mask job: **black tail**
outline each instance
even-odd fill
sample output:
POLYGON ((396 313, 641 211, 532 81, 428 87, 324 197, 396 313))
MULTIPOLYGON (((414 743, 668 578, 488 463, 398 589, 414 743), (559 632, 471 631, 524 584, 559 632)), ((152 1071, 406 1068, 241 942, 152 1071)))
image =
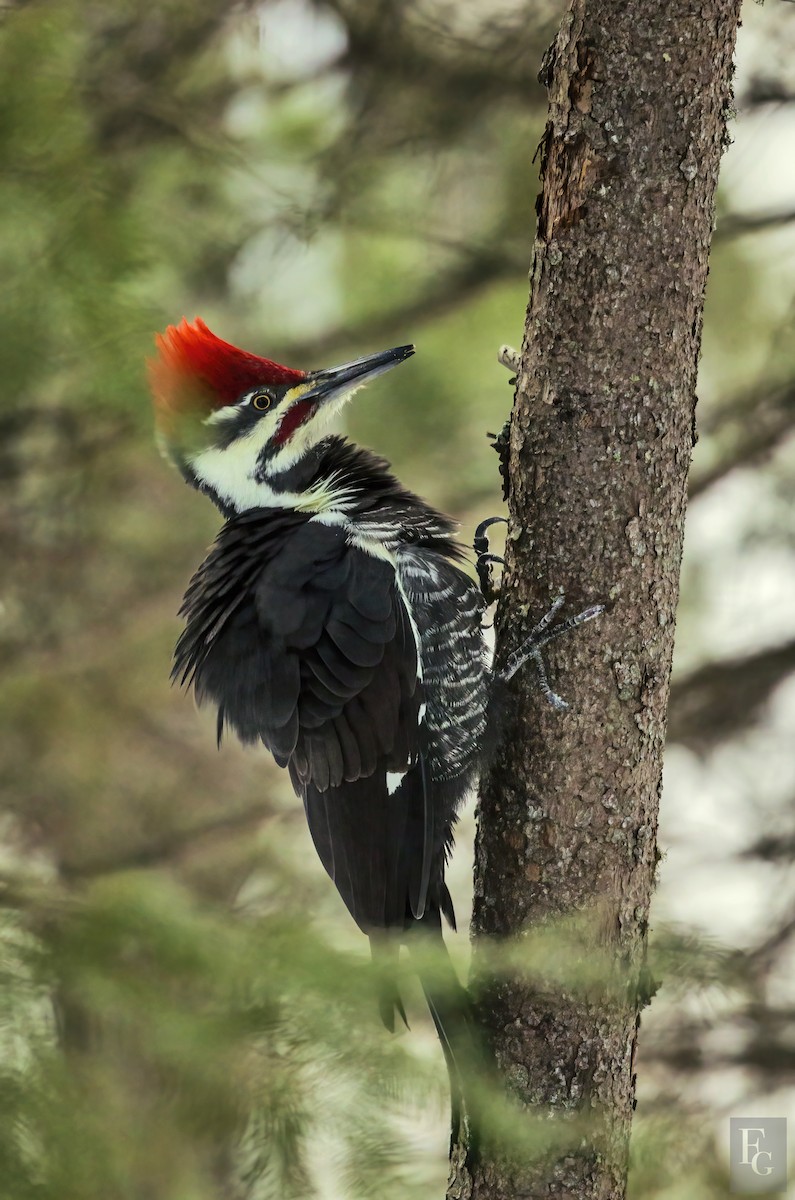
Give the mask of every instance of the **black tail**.
POLYGON ((493 1082, 493 1071, 489 1070, 488 1057, 482 1045, 470 996, 461 983, 450 959, 442 934, 440 909, 435 905, 427 909, 422 919, 411 924, 402 939, 389 931, 370 934, 371 952, 379 973, 379 1008, 383 1023, 390 1032, 394 1032, 397 1015, 408 1025, 394 970, 402 940, 413 954, 414 963, 444 1055, 450 1082, 451 1112, 451 1148, 460 1142, 466 1149, 466 1161, 472 1165, 477 1156, 480 1143, 482 1123, 479 1115, 482 1103, 480 1096, 484 1083, 493 1082))
POLYGON ((411 951, 413 944, 417 951, 418 974, 443 1051, 450 1081, 451 1107, 451 1147, 460 1141, 466 1145, 468 1162, 477 1156, 481 1132, 479 1093, 487 1076, 487 1059, 481 1043, 470 995, 461 983, 449 957, 442 933, 439 909, 429 909, 414 929, 430 938, 434 953, 432 962, 423 961, 418 942, 409 934, 407 941, 411 951))
POLYGON ((408 1029, 408 1021, 396 978, 398 957, 400 952, 400 941, 397 937, 385 930, 378 933, 370 932, 371 957, 378 972, 378 988, 379 1010, 382 1022, 390 1033, 395 1033, 396 1013, 408 1029))

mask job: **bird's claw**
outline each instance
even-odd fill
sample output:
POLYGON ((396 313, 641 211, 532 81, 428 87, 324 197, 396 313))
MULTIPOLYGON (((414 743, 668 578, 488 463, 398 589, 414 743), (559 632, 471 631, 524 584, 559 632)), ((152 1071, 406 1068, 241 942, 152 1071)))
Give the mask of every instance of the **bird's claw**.
POLYGON ((507 683, 529 660, 534 663, 540 689, 546 700, 557 711, 566 711, 569 706, 563 698, 553 691, 549 683, 546 666, 541 652, 544 646, 604 612, 606 607, 600 604, 594 605, 573 616, 553 625, 552 621, 560 610, 565 600, 564 594, 560 593, 529 635, 525 642, 509 655, 504 665, 496 674, 507 683))

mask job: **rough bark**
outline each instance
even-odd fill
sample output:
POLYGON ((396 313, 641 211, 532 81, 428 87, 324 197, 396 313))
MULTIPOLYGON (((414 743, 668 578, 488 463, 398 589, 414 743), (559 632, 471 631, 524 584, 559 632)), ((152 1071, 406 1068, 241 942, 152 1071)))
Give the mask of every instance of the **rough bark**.
POLYGON ((541 70, 549 92, 549 117, 541 147, 542 186, 522 359, 511 423, 508 462, 510 518, 506 572, 497 618, 498 648, 511 649, 563 587, 569 612, 603 600, 610 609, 599 621, 554 644, 548 658, 554 684, 572 706, 563 716, 546 706, 528 671, 516 678, 500 751, 482 782, 475 866, 474 975, 482 1020, 508 1091, 527 1116, 558 1117, 580 1131, 570 1146, 534 1155, 488 1143, 471 1173, 455 1147, 449 1196, 489 1200, 556 1196, 608 1200, 625 1195, 639 1013, 648 996, 644 964, 650 898, 656 869, 656 832, 689 463, 694 436, 695 386, 716 183, 731 99, 732 56, 741 0, 570 0, 559 34, 541 70), (588 920, 586 937, 569 945, 571 979, 563 985, 541 972, 497 978, 490 974, 486 941, 527 939, 529 931, 571 924, 574 916, 588 920), (610 965, 601 978, 581 986, 573 978, 596 952, 610 965))

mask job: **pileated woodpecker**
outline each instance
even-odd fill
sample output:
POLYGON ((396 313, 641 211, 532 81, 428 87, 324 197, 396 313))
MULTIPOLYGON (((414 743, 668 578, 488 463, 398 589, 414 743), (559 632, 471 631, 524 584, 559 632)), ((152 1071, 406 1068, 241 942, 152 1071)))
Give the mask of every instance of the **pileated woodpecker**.
MULTIPOLYGON (((329 422, 356 389, 414 354, 409 344, 361 358, 337 368, 307 372, 285 367, 221 341, 201 320, 185 321, 157 337, 158 356, 149 364, 160 441, 187 481, 214 502, 226 519, 213 547, 189 583, 181 612, 187 623, 176 647, 173 676, 218 710, 218 740, 227 726, 246 744, 261 740, 288 774, 303 803, 316 850, 355 921, 379 951, 391 933, 396 946, 418 925, 441 938, 441 916, 454 923, 452 902, 444 878, 457 812, 478 768, 494 674, 489 667, 482 631, 483 595, 458 564, 464 557, 451 521, 398 483, 384 460, 327 431, 329 422)), ((451 967, 447 987, 423 984, 450 1069, 455 1119, 461 1084, 457 1056, 466 997, 451 967)), ((590 611, 552 628, 547 617, 503 668, 503 678, 514 673, 547 640, 596 612, 590 611)), ((395 988, 382 1001, 382 1015, 390 1028, 402 1004, 395 988)))

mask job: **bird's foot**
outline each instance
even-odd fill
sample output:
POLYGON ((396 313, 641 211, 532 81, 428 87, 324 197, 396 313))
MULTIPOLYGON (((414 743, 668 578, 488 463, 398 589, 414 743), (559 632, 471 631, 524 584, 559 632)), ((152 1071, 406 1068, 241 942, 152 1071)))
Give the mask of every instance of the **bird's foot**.
POLYGON ((496 673, 501 680, 508 682, 526 663, 533 661, 540 689, 548 703, 558 711, 568 710, 568 704, 563 698, 553 691, 549 683, 546 666, 541 650, 550 642, 598 616, 605 611, 605 606, 600 604, 594 605, 573 616, 553 625, 552 621, 562 607, 565 597, 560 593, 523 644, 510 654, 505 663, 496 673))
POLYGON ((483 520, 476 529, 473 546, 476 557, 476 570, 481 591, 487 603, 491 604, 497 597, 499 593, 499 587, 495 582, 493 576, 493 564, 504 565, 504 558, 490 552, 488 535, 487 530, 496 523, 507 523, 507 518, 497 516, 483 520))

